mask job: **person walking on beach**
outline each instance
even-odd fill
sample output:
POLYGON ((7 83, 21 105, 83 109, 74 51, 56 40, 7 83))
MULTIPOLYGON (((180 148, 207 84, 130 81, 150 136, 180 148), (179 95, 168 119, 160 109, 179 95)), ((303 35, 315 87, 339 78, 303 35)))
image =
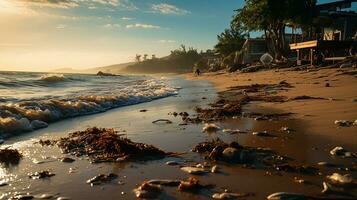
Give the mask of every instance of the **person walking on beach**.
POLYGON ((199 76, 200 74, 200 70, 197 68, 195 71, 195 75, 199 76))

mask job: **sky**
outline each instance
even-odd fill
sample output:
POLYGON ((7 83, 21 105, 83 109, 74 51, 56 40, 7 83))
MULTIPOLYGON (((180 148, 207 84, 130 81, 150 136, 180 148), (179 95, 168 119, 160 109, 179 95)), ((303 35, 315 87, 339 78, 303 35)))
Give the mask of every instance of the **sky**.
MULTIPOLYGON (((0 0, 0 70, 49 71, 60 68, 82 69, 133 61, 136 54, 154 54, 158 57, 168 55, 170 51, 177 48, 182 44, 202 50, 211 49, 217 41, 217 35, 227 28, 235 9, 243 6, 245 0, 0 0)), ((322 0, 319 2, 328 2, 328 0, 322 0)))
POLYGON ((67 68, 80 69, 133 61, 136 54, 142 54, 146 53, 150 55, 163 56, 168 55, 170 51, 177 48, 182 44, 195 47, 200 50, 205 50, 213 47, 216 42, 216 36, 228 26, 235 9, 242 6, 243 1, 237 0, 131 0, 0 0, 0 70, 21 70, 40 71, 61 68, 67 68))

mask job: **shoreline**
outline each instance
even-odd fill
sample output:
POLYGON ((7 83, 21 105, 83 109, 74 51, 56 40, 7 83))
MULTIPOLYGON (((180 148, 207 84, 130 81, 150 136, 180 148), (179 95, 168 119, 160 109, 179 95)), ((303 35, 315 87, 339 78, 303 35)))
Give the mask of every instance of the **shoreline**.
MULTIPOLYGON (((249 117, 243 117, 214 122, 224 129, 240 129, 248 132, 240 134, 229 134, 222 131, 215 133, 202 133, 203 124, 189 124, 181 127, 182 119, 167 114, 171 112, 188 112, 190 116, 196 114, 194 110, 197 106, 204 107, 217 100, 217 93, 224 91, 225 87, 232 86, 238 83, 242 85, 267 82, 264 80, 255 80, 250 76, 266 77, 266 73, 274 73, 269 71, 248 74, 238 75, 243 81, 235 81, 237 74, 229 74, 201 76, 198 81, 175 79, 175 83, 182 88, 177 96, 170 97, 146 103, 114 109, 104 113, 64 120, 53 124, 48 128, 40 130, 5 141, 18 149, 25 155, 17 167, 11 168, 0 168, 9 179, 9 183, 16 189, 8 186, 0 187, 3 192, 7 194, 0 199, 6 199, 17 191, 27 192, 32 195, 48 193, 56 194, 74 199, 111 199, 116 198, 137 199, 132 190, 145 180, 156 179, 175 179, 183 180, 191 176, 196 177, 203 184, 215 184, 214 189, 203 189, 196 193, 179 192, 175 188, 165 187, 159 198, 164 199, 209 199, 216 192, 222 192, 226 189, 233 192, 253 194, 245 199, 264 199, 270 194, 277 192, 289 192, 302 193, 308 195, 320 195, 322 188, 321 182, 326 176, 336 172, 344 174, 349 173, 356 177, 356 171, 342 171, 336 168, 329 168, 318 166, 317 162, 325 161, 354 169, 356 160, 330 157, 329 151, 336 145, 341 144, 352 152, 357 152, 355 145, 355 134, 356 126, 339 128, 332 122, 321 120, 327 126, 321 128, 331 131, 326 134, 319 135, 319 128, 313 128, 317 122, 311 121, 319 116, 309 116, 302 118, 306 113, 296 113, 292 117, 273 121, 257 121, 249 117), (136 142, 141 142, 156 146, 168 152, 183 152, 182 156, 142 162, 127 162, 91 164, 86 157, 72 157, 76 161, 72 163, 62 163, 57 159, 64 156, 57 147, 44 147, 33 143, 38 140, 63 137, 67 133, 88 128, 95 126, 125 131, 126 137, 136 142), (285 172, 276 172, 271 169, 266 170, 250 168, 243 165, 207 160, 201 154, 189 151, 197 144, 205 141, 209 141, 218 138, 226 142, 238 141, 240 145, 256 148, 269 148, 282 155, 292 158, 291 164, 304 164, 316 167, 322 175, 314 176, 297 173, 285 172), (192 166, 201 163, 218 166, 219 172, 205 175, 191 175, 180 170, 180 166, 192 166), (107 184, 92 187, 84 182, 99 173, 114 173, 118 175, 117 179, 107 184), (57 175, 45 180, 30 180, 27 174, 34 171, 48 169, 57 175), (251 134, 252 131, 272 131, 278 137, 258 137, 251 134), (296 130, 291 134, 281 133, 277 131, 283 126, 287 126, 296 130), (162 118, 171 120, 173 124, 152 124, 153 121, 162 118), (332 137, 330 132, 348 139, 343 143, 344 138, 340 143, 332 137), (214 87, 209 78, 217 82, 224 81, 229 84, 214 87), (300 184, 295 182, 297 178, 302 179, 312 184, 300 184), (174 161, 181 163, 177 166, 169 166, 164 163, 174 161), (143 109, 148 109, 145 113, 138 112, 143 109), (79 195, 78 186, 83 191, 79 195), (251 78, 251 81, 245 80, 251 78)), ((298 102, 274 103, 259 103, 253 102, 243 107, 243 112, 263 112, 268 113, 283 112, 285 107, 290 108, 297 104, 312 106, 319 102, 332 103, 327 100, 303 100, 298 102)), ((347 114, 352 116, 356 114, 354 107, 350 107, 347 114)), ((282 80, 272 77, 268 82, 275 83, 282 80)), ((293 97, 299 93, 290 91, 293 97)), ((345 101, 331 101, 343 104, 345 101)), ((286 81, 295 85, 290 79, 286 81)), ((348 105, 354 106, 355 101, 348 105)), ((337 81, 330 85, 337 85, 337 81)), ((302 108, 296 107, 297 111, 302 108)), ((286 77, 286 74, 280 75, 286 77)))

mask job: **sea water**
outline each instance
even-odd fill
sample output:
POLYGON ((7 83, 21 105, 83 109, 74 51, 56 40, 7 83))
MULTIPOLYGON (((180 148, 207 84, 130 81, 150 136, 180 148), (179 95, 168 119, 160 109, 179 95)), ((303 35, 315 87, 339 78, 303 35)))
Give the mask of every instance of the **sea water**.
POLYGON ((67 118, 103 112, 113 108, 132 105, 170 96, 177 94, 177 88, 171 87, 165 79, 159 77, 141 76, 101 76, 81 74, 56 74, 25 72, 0 72, 0 137, 5 137, 14 133, 19 133, 47 127, 49 123, 67 118))

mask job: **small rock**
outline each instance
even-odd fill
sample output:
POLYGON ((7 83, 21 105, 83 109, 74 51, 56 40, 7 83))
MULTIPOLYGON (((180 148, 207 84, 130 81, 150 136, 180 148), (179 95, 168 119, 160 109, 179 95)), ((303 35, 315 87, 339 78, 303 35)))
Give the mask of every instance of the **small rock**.
POLYGON ((202 129, 203 132, 216 132, 220 130, 221 128, 215 124, 211 123, 211 124, 206 123, 202 129))
POLYGON ((194 167, 182 167, 181 170, 191 174, 199 175, 207 173, 207 171, 202 168, 194 167))
POLYGON ((351 184, 353 183, 353 179, 351 175, 349 174, 342 175, 338 173, 334 173, 330 176, 327 176, 328 179, 332 182, 336 184, 344 185, 347 184, 351 184))
POLYGON ((216 193, 212 195, 212 198, 215 199, 222 200, 231 199, 235 199, 241 197, 245 197, 249 195, 250 194, 238 193, 233 193, 226 192, 222 193, 216 193))
POLYGON ((29 174, 29 177, 33 179, 37 179, 48 178, 53 176, 56 175, 51 172, 47 170, 43 170, 45 171, 36 172, 31 174, 29 174))
POLYGON ((34 197, 37 199, 52 199, 54 195, 50 194, 42 194, 34 197))
POLYGON ((178 186, 181 182, 180 180, 176 180, 160 179, 154 179, 147 181, 147 183, 157 185, 172 186, 178 186))
POLYGON ((268 196, 267 199, 268 200, 307 200, 309 199, 306 195, 294 193, 280 192, 276 193, 274 193, 268 196))
POLYGON ((70 163, 74 162, 76 160, 69 157, 64 157, 60 159, 61 162, 70 163))
POLYGON ((86 183, 93 185, 91 186, 95 185, 99 185, 103 183, 109 182, 117 178, 119 176, 113 173, 111 173, 107 175, 101 174, 98 175, 93 177, 92 178, 87 180, 86 183))
POLYGON ((193 191, 201 188, 202 187, 199 183, 198 179, 197 179, 193 177, 189 177, 187 180, 183 181, 182 180, 179 186, 178 185, 178 190, 181 191, 193 191))
POLYGON ((230 134, 233 134, 244 133, 244 132, 238 129, 233 130, 231 129, 223 129, 222 132, 230 134))
POLYGON ((179 165, 179 163, 175 161, 169 161, 164 164, 168 165, 173 166, 175 165, 179 165))
POLYGON ((24 200, 33 199, 34 197, 34 196, 27 194, 21 194, 13 196, 12 200, 13 199, 24 200))
POLYGON ((351 157, 352 157, 355 155, 353 154, 342 147, 338 146, 334 148, 330 151, 330 153, 331 155, 336 156, 351 157))
POLYGON ((70 200, 70 198, 68 197, 59 197, 55 200, 70 200))
POLYGON ((218 171, 218 167, 219 166, 215 165, 211 168, 211 173, 217 173, 218 171))
POLYGON ((353 123, 353 122, 346 120, 335 120, 335 122, 334 123, 339 126, 346 127, 348 127, 352 125, 353 123))
POLYGON ((239 159, 240 155, 239 151, 236 148, 230 147, 226 148, 225 148, 222 153, 223 158, 228 161, 237 161, 235 160, 239 159))
POLYGON ((152 199, 157 198, 157 197, 160 193, 162 190, 160 186, 158 185, 151 184, 147 182, 144 182, 137 188, 132 191, 134 192, 136 197, 139 198, 148 199, 152 199))
POLYGON ((329 83, 325 83, 325 87, 330 87, 330 84, 329 83))
POLYGON ((263 136, 264 137, 272 135, 270 134, 266 131, 261 131, 263 132, 252 132, 252 135, 259 136, 263 136))
POLYGON ((143 109, 138 112, 147 112, 147 110, 145 109, 143 109))

